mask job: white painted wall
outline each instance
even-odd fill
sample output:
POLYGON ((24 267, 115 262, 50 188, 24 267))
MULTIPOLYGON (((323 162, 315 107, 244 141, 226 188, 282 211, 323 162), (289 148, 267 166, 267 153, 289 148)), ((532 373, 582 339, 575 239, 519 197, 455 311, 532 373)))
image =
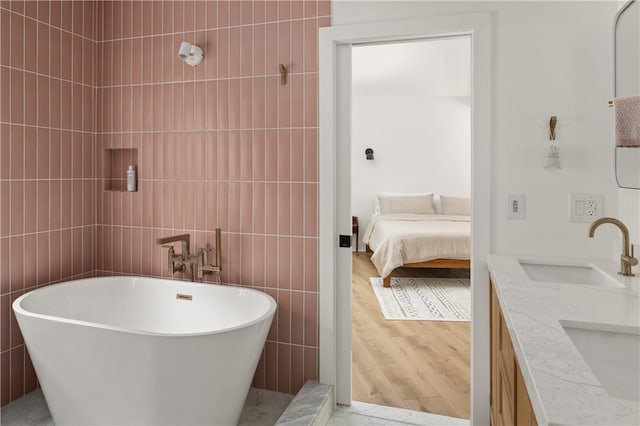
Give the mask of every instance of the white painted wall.
POLYGON ((469 37, 455 40, 358 47, 353 48, 352 59, 353 86, 352 97, 352 137, 351 168, 352 176, 351 199, 352 215, 359 217, 359 248, 364 251, 364 244, 360 242, 374 209, 374 199, 381 192, 416 193, 433 193, 454 196, 470 196, 470 108, 469 104, 470 76, 470 52, 469 37), (398 61, 382 73, 371 72, 373 60, 380 62, 380 58, 388 59, 395 46, 421 60, 398 61), (444 60, 439 49, 428 48, 424 44, 435 44, 447 46, 463 57, 452 61, 444 60), (365 148, 374 148, 375 160, 365 160, 365 148))
POLYGON ((613 239, 618 237, 613 229, 601 228, 594 240, 587 237, 587 224, 568 223, 569 192, 594 192, 604 194, 606 215, 618 215, 618 190, 613 179, 610 125, 610 115, 607 103, 610 97, 611 68, 610 63, 611 23, 618 6, 615 2, 404 2, 333 1, 332 20, 334 26, 366 22, 483 12, 491 12, 493 29, 492 90, 492 201, 494 216, 492 227, 492 250, 496 252, 607 257, 614 257, 613 239), (548 122, 551 115, 558 116, 557 139, 561 154, 562 170, 550 171, 543 168, 545 154, 548 144, 548 122), (523 220, 506 220, 506 201, 508 193, 525 193, 527 198, 527 218, 523 220))

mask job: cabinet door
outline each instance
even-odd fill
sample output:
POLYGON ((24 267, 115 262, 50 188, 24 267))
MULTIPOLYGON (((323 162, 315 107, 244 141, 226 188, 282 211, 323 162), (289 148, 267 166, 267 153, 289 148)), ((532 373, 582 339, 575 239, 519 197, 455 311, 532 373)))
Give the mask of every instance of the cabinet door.
POLYGON ((535 418, 528 394, 522 376, 520 368, 517 368, 516 375, 516 424, 519 426, 537 426, 535 418))

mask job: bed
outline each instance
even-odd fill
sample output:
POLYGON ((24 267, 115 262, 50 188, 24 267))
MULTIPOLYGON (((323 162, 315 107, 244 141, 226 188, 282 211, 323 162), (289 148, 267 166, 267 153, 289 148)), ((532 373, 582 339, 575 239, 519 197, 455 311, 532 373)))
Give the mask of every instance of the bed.
POLYGON ((391 274, 397 267, 424 268, 451 268, 470 269, 471 234, 469 210, 469 199, 440 196, 442 206, 440 212, 436 212, 432 194, 418 195, 389 196, 391 201, 379 197, 380 207, 374 214, 363 236, 363 240, 369 252, 373 252, 371 260, 383 281, 384 287, 390 287, 391 274), (407 197, 414 198, 407 201, 407 197))

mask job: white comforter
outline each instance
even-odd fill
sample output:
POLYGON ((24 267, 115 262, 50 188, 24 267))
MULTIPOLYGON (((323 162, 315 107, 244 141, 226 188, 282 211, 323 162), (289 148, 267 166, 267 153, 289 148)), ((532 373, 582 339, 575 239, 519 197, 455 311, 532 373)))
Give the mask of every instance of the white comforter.
POLYGON ((440 258, 449 259, 469 259, 471 243, 470 216, 436 215, 394 214, 374 215, 363 236, 363 240, 374 252, 371 258, 381 277, 386 277, 396 268, 408 263, 416 263, 440 258))

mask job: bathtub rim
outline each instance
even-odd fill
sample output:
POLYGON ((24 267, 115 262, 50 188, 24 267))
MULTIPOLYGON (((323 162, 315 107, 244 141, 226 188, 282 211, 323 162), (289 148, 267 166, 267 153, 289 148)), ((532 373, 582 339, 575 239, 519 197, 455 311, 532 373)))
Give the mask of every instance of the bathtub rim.
POLYGON ((52 284, 34 289, 18 297, 11 305, 15 315, 19 314, 29 317, 81 326, 134 334, 139 335, 163 337, 192 337, 222 334, 249 327, 262 322, 275 315, 277 304, 273 297, 264 291, 228 284, 200 283, 188 281, 149 277, 143 276, 124 275, 120 276, 97 277, 78 279, 52 284), (123 278, 144 279, 160 281, 174 284, 189 285, 194 285, 198 287, 207 287, 211 286, 232 288, 260 294, 262 296, 266 297, 269 304, 267 311, 255 319, 235 326, 217 330, 192 333, 165 333, 127 328, 92 322, 36 313, 28 311, 21 306, 21 302, 25 299, 32 293, 56 286, 62 287, 85 281, 94 280, 110 280, 108 279, 123 278))

